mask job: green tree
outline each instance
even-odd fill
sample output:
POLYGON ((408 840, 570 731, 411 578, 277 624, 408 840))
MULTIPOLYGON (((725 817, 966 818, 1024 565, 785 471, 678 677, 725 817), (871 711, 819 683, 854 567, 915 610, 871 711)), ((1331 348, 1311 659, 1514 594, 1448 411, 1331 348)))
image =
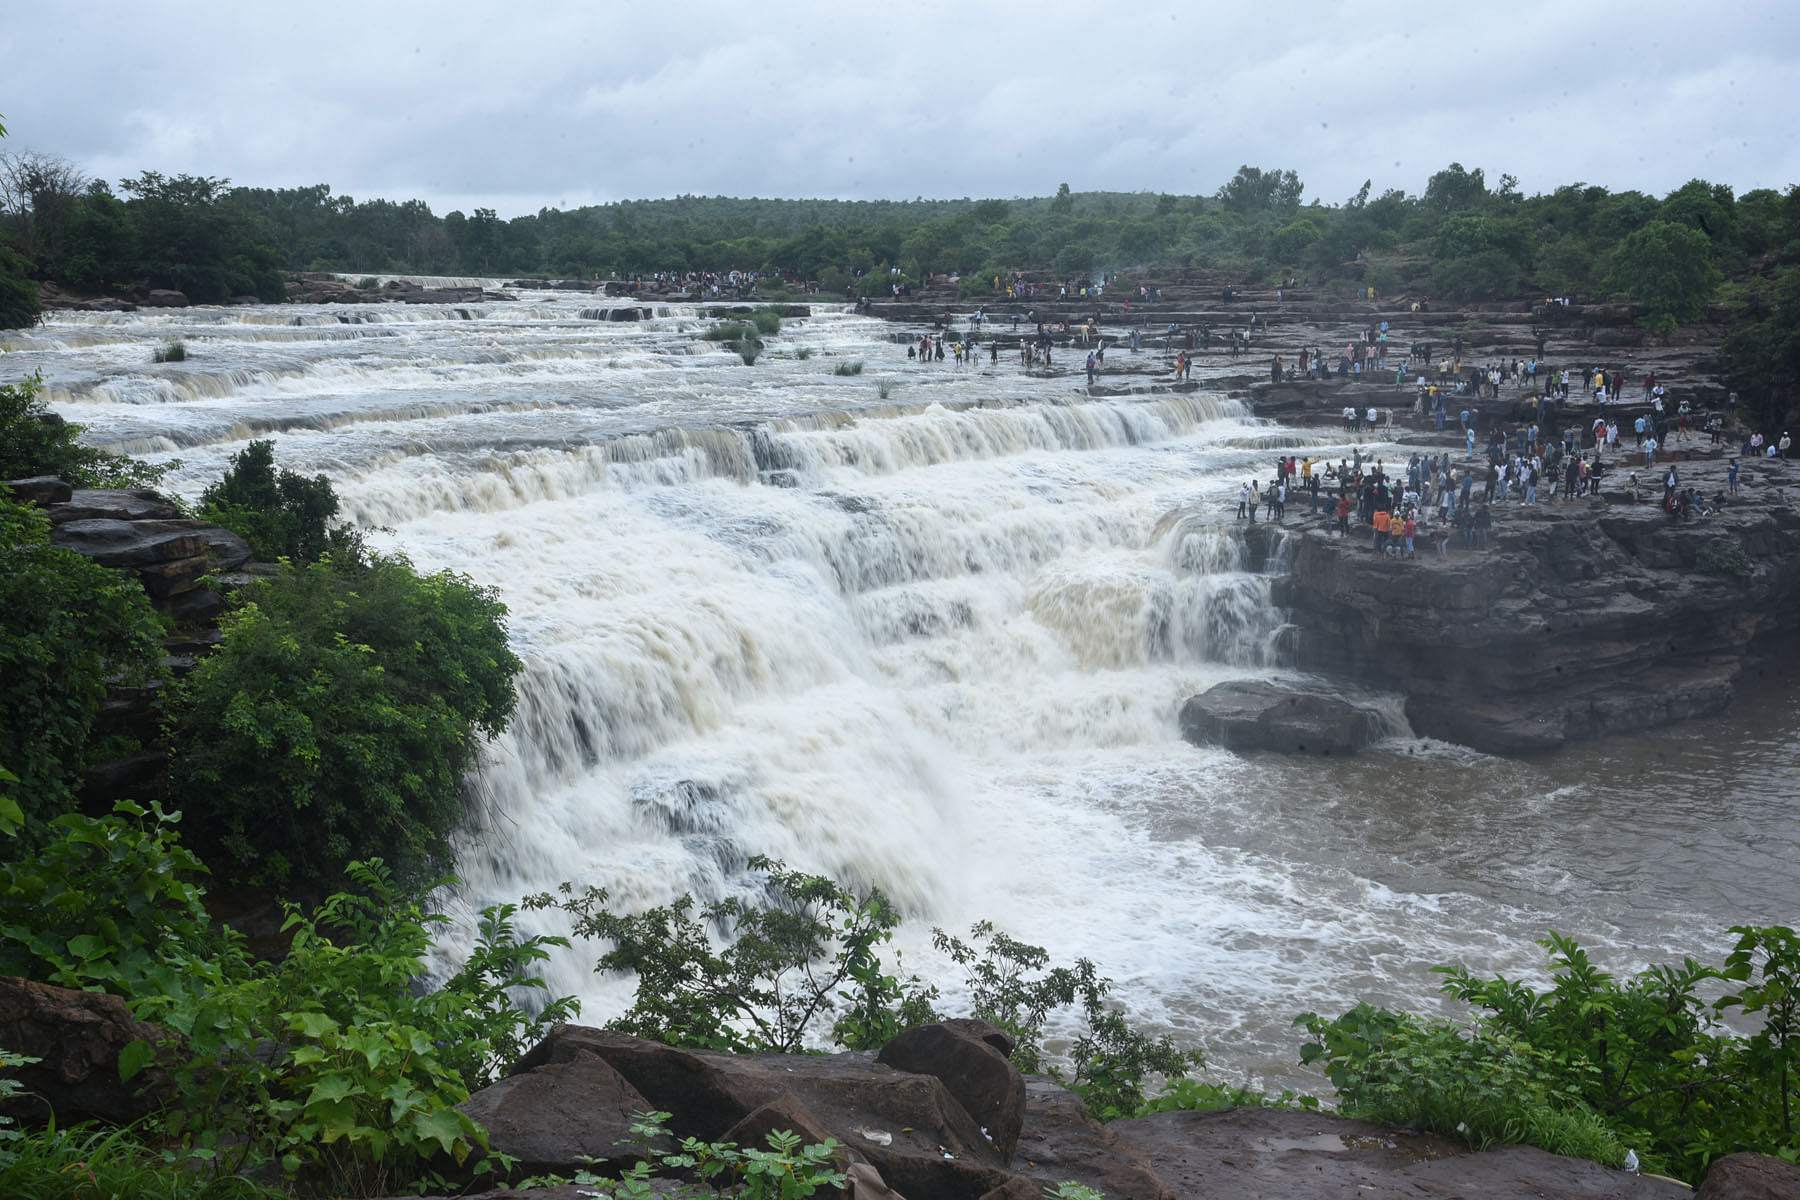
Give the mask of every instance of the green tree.
POLYGON ((1293 170, 1272 170, 1266 172, 1259 168, 1243 165, 1234 177, 1219 189, 1217 197, 1229 211, 1247 214, 1268 211, 1292 214, 1299 206, 1304 185, 1293 170))
POLYGON ((0 766, 16 778, 0 780, 0 796, 12 795, 30 820, 40 823, 69 806, 109 679, 141 682, 160 658, 160 626, 141 585, 70 550, 50 545, 48 518, 36 508, 15 503, 0 490, 0 766))
POLYGON ((612 1027, 669 1044, 736 1052, 801 1053, 815 1022, 837 1011, 834 1033, 841 1043, 860 1049, 874 1049, 906 1027, 934 1019, 929 1000, 936 994, 913 978, 905 982, 884 974, 877 952, 900 922, 898 911, 877 891, 855 894, 829 878, 793 871, 772 860, 755 856, 748 866, 765 874, 767 902, 757 905, 731 896, 698 909, 692 895, 627 917, 606 910, 607 892, 591 887, 578 896, 566 883, 558 897, 547 894, 527 899, 527 908, 562 907, 574 915, 576 935, 611 942, 595 971, 636 974, 638 985, 633 1006, 612 1027), (712 931, 719 931, 723 945, 715 947, 712 931))
POLYGON ((1711 245, 1705 233, 1688 226, 1656 219, 1623 239, 1613 252, 1612 267, 1606 281, 1608 288, 1648 307, 1645 324, 1655 332, 1672 333, 1679 323, 1699 317, 1719 284, 1720 274, 1711 259, 1711 245))
POLYGON ((67 422, 46 407, 41 398, 42 378, 37 373, 12 383, 0 385, 0 481, 52 474, 73 485, 84 487, 117 487, 146 486, 158 480, 167 468, 151 467, 128 458, 82 444, 79 439, 85 427, 67 422))
POLYGON ((361 552, 360 536, 348 528, 330 524, 340 507, 329 479, 322 474, 309 479, 287 469, 275 470, 272 441, 256 440, 235 454, 227 474, 202 492, 200 516, 244 536, 258 558, 268 561, 286 557, 297 563, 313 562, 329 552, 353 558, 361 552))
POLYGON ((380 851, 411 875, 446 861, 446 837, 462 816, 462 775, 472 765, 479 740, 502 733, 514 708, 513 678, 522 665, 506 644, 505 609, 493 592, 447 571, 421 577, 405 560, 375 557, 365 565, 324 561, 287 571, 248 590, 247 603, 222 621, 223 641, 175 690, 166 709, 172 786, 187 796, 208 857, 230 878, 291 886, 333 882, 348 862, 380 851))

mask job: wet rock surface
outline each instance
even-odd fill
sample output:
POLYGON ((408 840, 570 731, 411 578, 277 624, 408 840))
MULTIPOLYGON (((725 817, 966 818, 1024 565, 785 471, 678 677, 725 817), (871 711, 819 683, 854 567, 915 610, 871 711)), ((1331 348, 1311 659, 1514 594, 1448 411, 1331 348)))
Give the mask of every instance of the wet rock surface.
POLYGON ((1374 715, 1337 696, 1261 681, 1245 680, 1224 682, 1184 702, 1179 720, 1184 737, 1198 744, 1216 744, 1235 751, 1266 750, 1285 754, 1350 755, 1366 747, 1376 734, 1374 715))

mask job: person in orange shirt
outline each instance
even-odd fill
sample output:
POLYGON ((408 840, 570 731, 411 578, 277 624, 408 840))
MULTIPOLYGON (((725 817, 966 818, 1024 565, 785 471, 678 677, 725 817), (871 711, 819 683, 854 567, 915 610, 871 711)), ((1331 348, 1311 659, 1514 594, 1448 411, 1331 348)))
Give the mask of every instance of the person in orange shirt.
POLYGON ((1374 531, 1372 541, 1373 550, 1378 553, 1384 552, 1388 539, 1390 529, 1391 519, 1389 512, 1385 509, 1378 509, 1372 516, 1374 531))

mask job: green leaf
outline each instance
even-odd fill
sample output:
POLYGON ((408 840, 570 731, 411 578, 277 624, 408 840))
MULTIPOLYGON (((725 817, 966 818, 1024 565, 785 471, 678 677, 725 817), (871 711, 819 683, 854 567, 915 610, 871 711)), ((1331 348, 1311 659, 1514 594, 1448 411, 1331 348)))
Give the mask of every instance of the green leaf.
MULTIPOLYGON (((435 1141, 444 1152, 454 1154, 457 1143, 463 1139, 465 1118, 454 1109, 443 1108, 425 1112, 415 1112, 410 1119, 411 1130, 421 1141, 435 1141)), ((457 1161, 462 1161, 459 1155, 457 1161)))
POLYGON ((129 1082, 147 1066, 154 1058, 154 1049, 145 1039, 136 1039, 122 1048, 119 1054, 119 1073, 122 1082, 129 1082))

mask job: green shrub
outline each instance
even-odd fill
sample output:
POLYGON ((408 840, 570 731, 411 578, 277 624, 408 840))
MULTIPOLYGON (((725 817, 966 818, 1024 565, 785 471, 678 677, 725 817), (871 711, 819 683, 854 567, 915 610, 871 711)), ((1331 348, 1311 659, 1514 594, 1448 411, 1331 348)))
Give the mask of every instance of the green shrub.
POLYGON ((753 332, 754 326, 739 321, 727 321, 708 329, 701 335, 704 340, 736 343, 753 332))
POLYGON ((1597 968, 1575 941, 1553 932, 1542 942, 1551 951, 1552 987, 1542 992, 1505 978, 1479 979, 1460 967, 1436 968, 1450 979, 1444 990, 1484 1012, 1470 1022, 1431 1021, 1361 1005, 1330 1023, 1308 1013, 1297 1020, 1315 1039, 1302 1048, 1302 1061, 1321 1063, 1350 1115, 1420 1123, 1474 1142, 1523 1141, 1556 1151, 1613 1163, 1630 1146, 1647 1169, 1698 1181, 1714 1158, 1745 1149, 1800 1160, 1793 1117, 1800 1069, 1800 940, 1788 927, 1741 927, 1736 947, 1720 969, 1685 958, 1679 966, 1657 965, 1622 981, 1597 968), (1762 1028, 1746 1037, 1718 1024, 1716 1014, 1733 1009, 1762 1018, 1762 1028), (1742 987, 1708 1005, 1697 993, 1701 984, 1720 979, 1742 987))
POLYGON ((38 285, 29 277, 30 267, 26 260, 4 245, 0 245, 0 329, 29 327, 36 324, 42 314, 38 285))
POLYGON ((165 474, 169 466, 153 467, 123 456, 81 444, 79 438, 85 427, 69 423, 47 409, 40 398, 43 378, 37 374, 0 386, 0 481, 52 474, 77 487, 107 488, 151 486, 165 474))
MULTIPOLYGON (((310 1194, 383 1194, 426 1177, 442 1157, 461 1164, 485 1139, 455 1105, 503 1072, 551 1025, 574 1014, 573 1001, 555 999, 530 1015, 512 998, 543 986, 528 973, 560 939, 517 937, 508 906, 484 910, 476 944, 463 968, 436 989, 423 987, 432 929, 446 922, 397 890, 379 860, 349 869, 357 889, 331 896, 312 912, 286 905, 287 952, 278 962, 248 956, 240 936, 211 922, 203 905, 201 865, 174 837, 174 817, 125 803, 110 817, 64 816, 38 852, 14 856, 0 870, 0 914, 8 935, 0 945, 0 971, 123 995, 136 1014, 182 1036, 156 1045, 136 1041, 120 1051, 120 1074, 128 1081, 151 1064, 168 1073, 179 1099, 142 1132, 164 1146, 190 1188, 167 1195, 203 1194, 193 1175, 202 1171, 227 1196, 238 1174, 274 1166, 310 1194)), ((126 1186, 96 1195, 164 1195, 160 1173, 136 1190, 126 1186)))
POLYGON ((673 1045, 694 1046, 730 1052, 801 1052, 814 1025, 829 1014, 840 1013, 832 1029, 839 1043, 858 1049, 875 1048, 908 1026, 935 1019, 929 1003, 935 992, 914 980, 884 975, 876 948, 890 940, 900 915, 878 891, 854 894, 828 878, 791 871, 779 863, 758 856, 749 866, 766 874, 767 907, 729 897, 696 910, 692 895, 636 915, 621 916, 606 909, 607 891, 591 887, 578 895, 566 883, 559 895, 542 894, 525 900, 526 908, 560 908, 575 916, 575 933, 613 944, 596 964, 596 971, 636 974, 639 983, 633 1006, 612 1027, 673 1045), (716 949, 710 931, 717 931, 725 944, 716 949))
POLYGON ((1484 1024, 1430 1021, 1361 1004, 1330 1023, 1308 1013, 1299 1020, 1316 1040, 1302 1048, 1302 1063, 1320 1062, 1339 1093, 1341 1110, 1346 1116, 1416 1127, 1463 1139, 1479 1150, 1501 1143, 1527 1143, 1554 1153, 1587 1158, 1617 1167, 1627 1149, 1604 1120, 1564 1081, 1568 1075, 1552 1055, 1484 1024))
POLYGON ((462 816, 462 778, 482 737, 502 733, 515 706, 512 679, 522 665, 506 644, 505 609, 493 592, 448 571, 421 577, 405 560, 374 557, 365 566, 325 560, 246 588, 244 606, 221 620, 221 646, 174 689, 166 710, 171 789, 187 796, 209 860, 231 878, 280 886, 331 883, 348 862, 382 852, 411 875, 447 861, 446 836, 462 816))
POLYGON ((157 363, 184 362, 187 357, 185 345, 179 341, 174 341, 166 344, 155 351, 153 355, 153 361, 157 363))
POLYGON ((838 376, 858 376, 864 371, 864 361, 858 360, 853 362, 839 362, 834 369, 834 374, 838 376))
POLYGON ((654 1111, 640 1115, 631 1128, 643 1157, 629 1172, 610 1180, 584 1169, 572 1177, 544 1176, 522 1181, 525 1188, 571 1184, 605 1190, 583 1191, 583 1195, 633 1200, 655 1196, 683 1200, 801 1200, 825 1189, 834 1195, 846 1190, 846 1178, 833 1161, 840 1149, 835 1139, 803 1146, 800 1136, 790 1131, 772 1131, 767 1137, 768 1150, 743 1149, 734 1143, 713 1143, 690 1137, 681 1140, 676 1152, 664 1151, 654 1144, 665 1137, 671 1113, 654 1111), (673 1184, 663 1176, 678 1174, 699 1182, 673 1184))
POLYGON ((878 395, 880 399, 885 400, 889 399, 895 386, 894 382, 890 380, 883 380, 878 383, 877 388, 878 395))
POLYGON ((736 349, 744 364, 748 366, 754 364, 761 353, 761 343, 752 337, 746 336, 737 344, 736 349))
POLYGON ((1723 537, 1711 540, 1701 547, 1696 555, 1696 568, 1703 573, 1725 575, 1749 575, 1753 569, 1753 564, 1741 543, 1735 538, 1723 537))
POLYGON ((361 535, 346 526, 331 524, 340 507, 329 479, 322 474, 309 479, 285 468, 276 471, 273 441, 255 440, 233 456, 232 464, 223 477, 202 492, 199 516, 243 536, 257 557, 268 562, 285 557, 297 563, 312 563, 329 553, 351 558, 361 555, 361 535))
POLYGON ((973 926, 970 936, 980 949, 934 928, 934 945, 965 969, 977 1016, 990 1021, 1015 1037, 1012 1058, 1022 1072, 1060 1074, 1044 1062, 1042 1043, 1045 1022, 1051 1010, 1079 1004, 1087 1029, 1076 1037, 1070 1052, 1074 1070, 1067 1086, 1082 1096, 1090 1113, 1103 1120, 1129 1114, 1144 1103, 1143 1086, 1150 1076, 1180 1077, 1204 1062, 1201 1052, 1178 1050, 1166 1034, 1154 1039, 1130 1027, 1121 1014, 1107 1003, 1112 981, 1099 976, 1094 963, 1082 957, 1072 967, 1052 966, 1046 949, 1018 941, 984 921, 973 926))
POLYGON ((809 360, 812 356, 813 352, 810 347, 797 347, 794 352, 794 356, 797 360, 804 361, 809 360))
POLYGON ((94 721, 107 694, 108 681, 142 682, 160 659, 160 624, 140 584, 71 550, 51 545, 48 520, 42 512, 0 495, 0 766, 9 769, 15 781, 0 780, 0 797, 11 797, 34 822, 43 822, 69 806, 85 762, 94 721))

